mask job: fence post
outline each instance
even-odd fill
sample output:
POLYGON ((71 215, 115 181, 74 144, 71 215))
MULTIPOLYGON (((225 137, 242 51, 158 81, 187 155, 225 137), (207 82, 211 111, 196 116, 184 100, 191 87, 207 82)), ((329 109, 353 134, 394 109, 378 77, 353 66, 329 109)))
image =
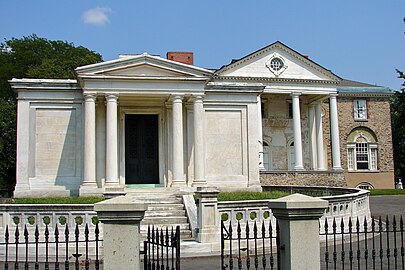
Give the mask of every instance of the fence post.
POLYGON ((214 187, 197 187, 197 194, 199 199, 198 216, 198 242, 203 243, 209 243, 218 242, 220 238, 220 221, 218 209, 217 207, 219 190, 214 187))
POLYGON ((97 213, 99 219, 103 224, 104 268, 106 270, 122 270, 127 269, 136 270, 140 270, 140 223, 144 216, 147 206, 143 204, 132 202, 130 198, 126 196, 120 196, 95 204, 94 209, 97 213))
POLYGON ((279 223, 280 233, 280 259, 281 269, 290 270, 307 269, 316 270, 320 270, 320 249, 319 226, 319 219, 323 214, 328 205, 328 201, 300 194, 294 194, 289 196, 275 200, 269 201, 269 207, 279 223))

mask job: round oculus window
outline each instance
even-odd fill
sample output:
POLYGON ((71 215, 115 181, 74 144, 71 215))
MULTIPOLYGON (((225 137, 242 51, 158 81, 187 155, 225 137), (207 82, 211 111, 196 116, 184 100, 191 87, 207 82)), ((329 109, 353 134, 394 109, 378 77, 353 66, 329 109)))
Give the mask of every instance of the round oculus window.
POLYGON ((283 68, 284 64, 282 60, 279 58, 273 58, 270 63, 270 65, 271 69, 275 71, 279 71, 283 68))

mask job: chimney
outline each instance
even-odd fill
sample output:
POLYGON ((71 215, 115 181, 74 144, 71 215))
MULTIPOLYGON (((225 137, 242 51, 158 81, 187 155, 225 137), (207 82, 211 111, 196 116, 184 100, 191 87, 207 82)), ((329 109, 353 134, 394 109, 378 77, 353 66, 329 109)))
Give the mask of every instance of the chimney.
POLYGON ((193 65, 193 52, 167 52, 167 59, 170 60, 182 63, 184 64, 193 65))

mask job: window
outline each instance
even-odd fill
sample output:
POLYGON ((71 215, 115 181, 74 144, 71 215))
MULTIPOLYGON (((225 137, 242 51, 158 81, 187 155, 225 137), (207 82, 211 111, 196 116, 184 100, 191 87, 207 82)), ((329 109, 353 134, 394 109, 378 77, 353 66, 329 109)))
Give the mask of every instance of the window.
POLYGON ((294 170, 295 168, 295 153, 294 142, 292 142, 289 144, 288 151, 288 170, 294 170))
POLYGON ((377 157, 377 151, 378 145, 374 135, 371 130, 363 127, 361 128, 357 128, 352 131, 348 138, 347 151, 347 160, 348 170, 354 171, 357 170, 378 170, 377 157))
POLYGON ((271 160, 270 149, 269 145, 265 142, 263 142, 263 165, 266 171, 267 171, 271 170, 271 160))
POLYGON ((270 61, 270 68, 274 70, 275 71, 280 71, 282 69, 284 65, 283 61, 279 58, 276 57, 274 58, 270 61))
POLYGON ((354 100, 354 119, 357 120, 367 119, 367 113, 366 100, 354 100))

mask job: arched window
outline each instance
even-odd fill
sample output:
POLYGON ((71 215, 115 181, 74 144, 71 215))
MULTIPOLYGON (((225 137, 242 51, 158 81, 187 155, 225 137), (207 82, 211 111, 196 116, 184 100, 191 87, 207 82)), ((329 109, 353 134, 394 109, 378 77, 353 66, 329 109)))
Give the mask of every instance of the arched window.
POLYGON ((269 145, 265 142, 263 142, 263 165, 266 171, 268 171, 272 169, 271 166, 271 156, 270 149, 269 145))
POLYGON ((292 141, 292 142, 288 144, 288 170, 294 170, 295 168, 295 154, 294 141, 292 141))
POLYGON ((377 154, 377 150, 378 146, 376 136, 372 131, 367 128, 361 127, 353 130, 348 137, 347 148, 348 159, 347 162, 348 166, 348 170, 356 171, 357 170, 378 170, 377 161, 378 161, 377 154))

